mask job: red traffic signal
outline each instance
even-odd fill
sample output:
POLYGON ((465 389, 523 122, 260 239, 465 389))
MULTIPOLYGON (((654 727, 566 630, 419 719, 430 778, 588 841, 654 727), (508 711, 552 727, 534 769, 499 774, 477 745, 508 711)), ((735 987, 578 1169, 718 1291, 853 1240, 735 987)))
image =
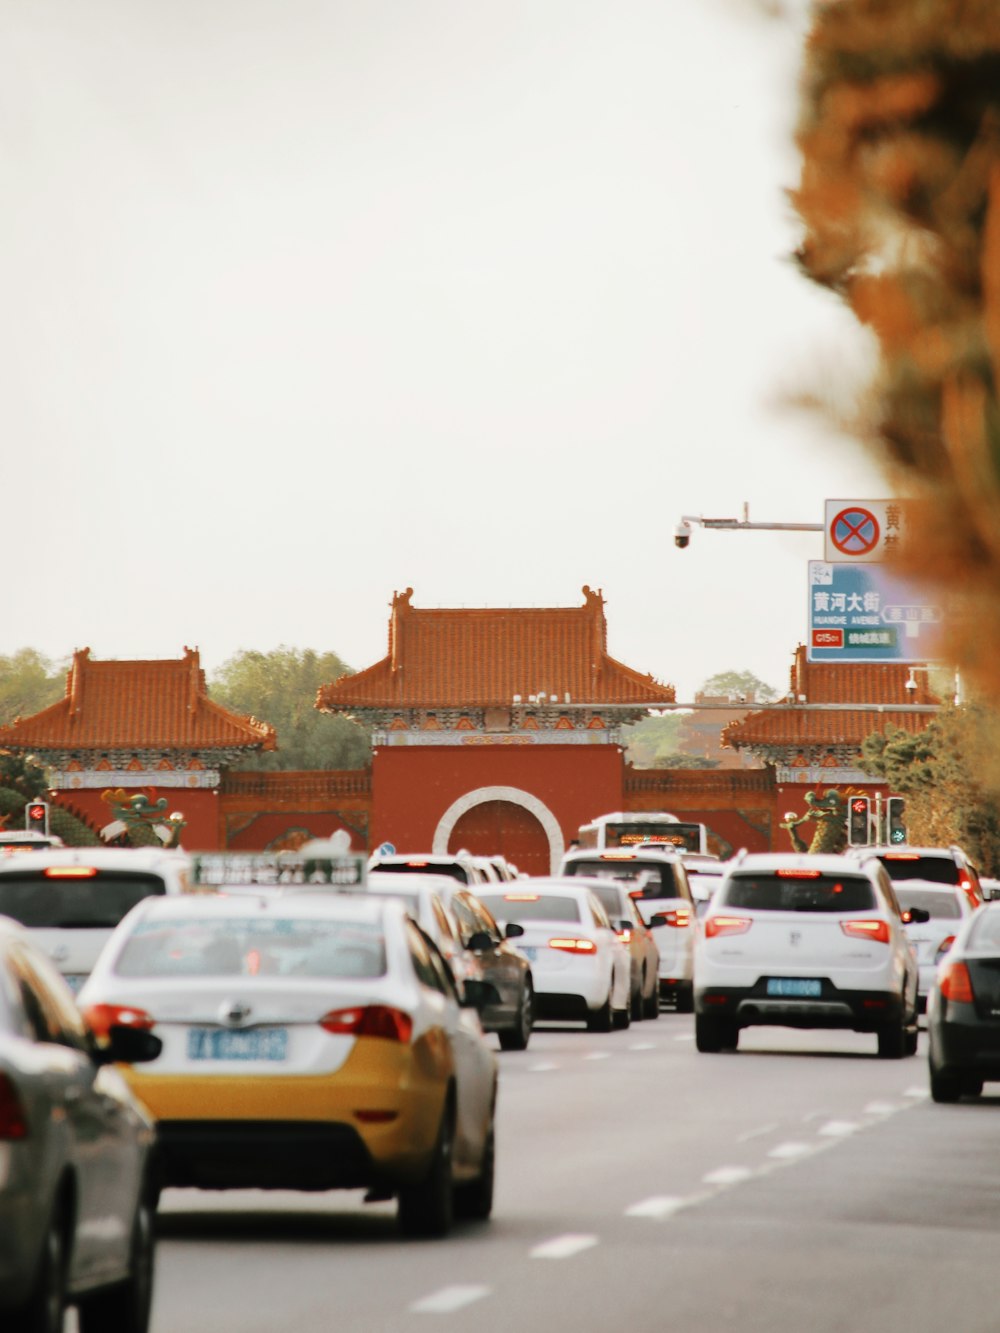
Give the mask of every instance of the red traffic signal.
POLYGON ((848 841, 850 845, 857 846, 869 845, 870 839, 870 821, 871 798, 867 796, 858 796, 850 798, 848 813, 848 841))
POLYGON ((27 803, 25 810, 25 821, 27 830, 48 834, 49 812, 48 803, 37 801, 27 803))

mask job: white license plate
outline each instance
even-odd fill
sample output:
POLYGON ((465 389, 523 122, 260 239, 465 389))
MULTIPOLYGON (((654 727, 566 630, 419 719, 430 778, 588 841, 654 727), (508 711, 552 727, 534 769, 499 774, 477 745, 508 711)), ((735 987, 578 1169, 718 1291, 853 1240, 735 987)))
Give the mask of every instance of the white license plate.
POLYGON ((187 1046, 187 1055, 190 1060, 268 1061, 281 1061, 287 1058, 288 1035, 286 1028, 236 1030, 193 1028, 188 1031, 187 1046))

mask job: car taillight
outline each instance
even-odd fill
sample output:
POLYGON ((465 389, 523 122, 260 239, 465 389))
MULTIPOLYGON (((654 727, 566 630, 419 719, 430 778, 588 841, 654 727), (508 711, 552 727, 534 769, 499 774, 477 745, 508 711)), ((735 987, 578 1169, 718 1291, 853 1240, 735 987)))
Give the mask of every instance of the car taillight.
POLYGON ((669 910, 656 914, 657 918, 657 924, 661 924, 675 928, 686 928, 690 922, 690 912, 686 909, 678 909, 676 910, 669 910))
POLYGON ((958 886, 965 894, 970 904, 974 909, 980 907, 981 901, 975 885, 967 875, 961 875, 958 886))
POLYGON ((935 962, 939 962, 950 949, 954 943, 955 935, 950 935, 941 941, 938 946, 935 957, 935 962))
POLYGON ((46 867, 43 872, 44 876, 48 878, 66 879, 96 878, 97 872, 96 868, 79 866, 67 866, 65 867, 46 867))
POLYGON ((959 962, 945 966, 939 982, 941 996, 949 1000, 972 1004, 974 997, 970 975, 966 964, 959 962))
POLYGON ((155 1026, 155 1019, 145 1011, 134 1006, 114 1004, 91 1004, 84 1009, 84 1017, 96 1037, 106 1039, 109 1035, 111 1026, 123 1026, 149 1031, 155 1026))
POLYGON ((629 944, 633 933, 631 928, 626 928, 616 932, 618 939, 624 944, 629 944))
POLYGON ((714 915, 705 918, 705 934, 707 938, 746 933, 750 928, 752 923, 751 919, 742 917, 725 915, 714 915))
POLYGON ((589 939, 571 938, 551 938, 548 942, 548 947, 575 954, 589 955, 597 953, 597 946, 595 942, 589 939))
POLYGON ((330 1034, 377 1037, 405 1043, 410 1040, 413 1024, 411 1015, 392 1007, 379 1005, 353 1007, 329 1012, 319 1020, 321 1027, 330 1034))
POLYGON ((887 944, 890 942, 890 934, 888 924, 885 920, 872 919, 841 920, 841 929, 846 935, 887 944))
POLYGON ((0 1073, 0 1141, 24 1140, 28 1134, 28 1126, 21 1098, 11 1078, 6 1073, 0 1073))

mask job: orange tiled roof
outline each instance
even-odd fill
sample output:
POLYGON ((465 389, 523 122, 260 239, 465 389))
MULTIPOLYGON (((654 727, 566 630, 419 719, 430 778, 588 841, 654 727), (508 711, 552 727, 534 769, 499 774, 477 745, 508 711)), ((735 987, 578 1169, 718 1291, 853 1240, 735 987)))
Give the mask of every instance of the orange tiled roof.
POLYGON ((65 698, 36 714, 0 728, 0 747, 40 750, 107 750, 276 748, 275 728, 254 718, 235 714, 209 699, 197 650, 186 649, 180 660, 91 661, 88 648, 76 652, 68 674, 65 698))
POLYGON ((904 688, 911 668, 898 664, 808 663, 804 645, 798 645, 791 671, 789 709, 776 708, 751 713, 742 721, 733 722, 722 731, 723 743, 734 748, 758 746, 789 747, 852 745, 859 749, 866 735, 893 727, 916 733, 926 728, 932 713, 892 711, 891 704, 937 705, 940 701, 928 688, 926 671, 915 672, 916 691, 904 688), (887 705, 885 712, 837 710, 796 709, 790 705, 798 701, 810 703, 858 703, 887 705))
POLYGON ((411 606, 412 588, 393 596, 388 655, 371 667, 320 688, 316 706, 324 710, 509 706, 516 694, 527 704, 529 696, 541 693, 579 704, 654 706, 675 701, 675 689, 627 667, 607 654, 603 595, 584 586, 585 605, 571 608, 461 609, 418 609, 411 606))

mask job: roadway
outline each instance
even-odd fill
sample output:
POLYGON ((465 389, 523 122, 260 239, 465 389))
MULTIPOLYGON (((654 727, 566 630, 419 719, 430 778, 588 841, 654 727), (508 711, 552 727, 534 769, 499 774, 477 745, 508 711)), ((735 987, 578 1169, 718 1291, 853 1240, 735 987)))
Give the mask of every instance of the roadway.
POLYGON ((876 1060, 874 1036, 758 1029, 742 1034, 739 1054, 697 1055, 690 1016, 667 1015, 606 1036, 571 1026, 538 1029, 527 1052, 500 1054, 497 1203, 491 1223, 459 1226, 446 1241, 402 1241, 395 1232, 393 1205, 363 1205, 359 1194, 166 1191, 162 1201, 152 1333, 330 1333, 434 1333, 474 1326, 477 1333, 621 1330, 764 1333, 937 1333, 945 1326, 994 1333, 998 1325, 993 1274, 1000 1237, 1000 1097, 940 1108, 929 1101, 925 1052, 897 1063, 876 1060))

